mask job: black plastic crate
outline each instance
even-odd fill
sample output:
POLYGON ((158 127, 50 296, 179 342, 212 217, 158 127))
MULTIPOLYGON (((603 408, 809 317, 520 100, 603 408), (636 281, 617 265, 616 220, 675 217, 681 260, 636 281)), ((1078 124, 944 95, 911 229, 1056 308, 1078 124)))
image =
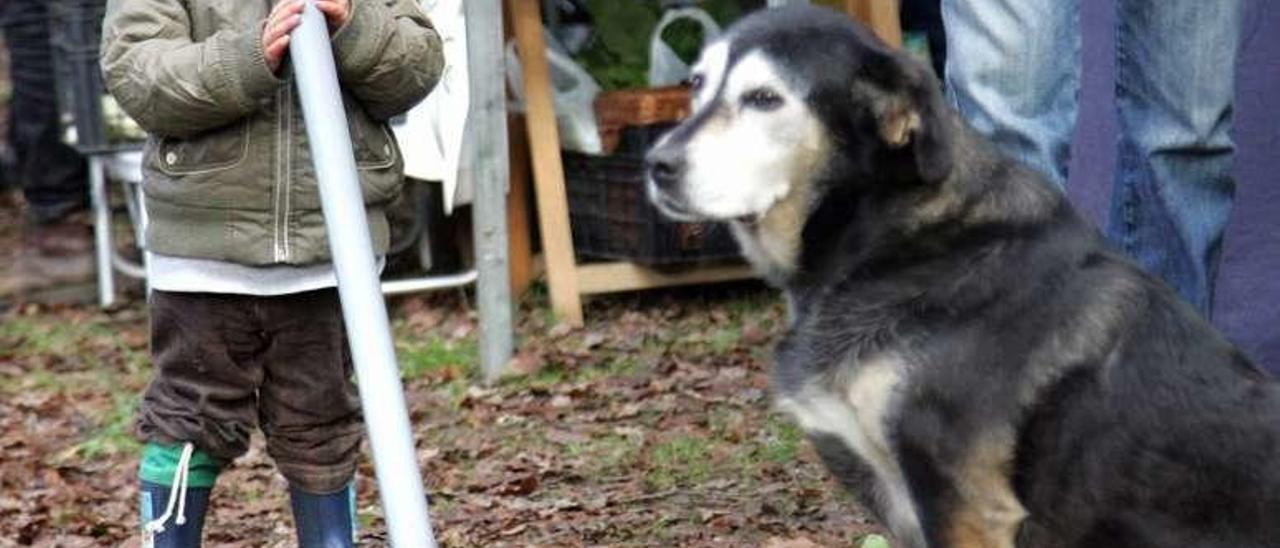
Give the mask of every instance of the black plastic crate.
POLYGON ((99 48, 102 24, 106 7, 106 0, 52 0, 49 4, 50 37, 59 116, 63 129, 63 140, 86 154, 101 153, 141 148, 142 141, 141 135, 126 135, 122 129, 129 124, 111 96, 106 91, 99 63, 99 48))
POLYGON ((683 223, 669 221, 650 204, 645 192, 643 169, 643 152, 653 138, 669 128, 668 124, 625 129, 618 153, 600 156, 566 151, 562 153, 574 245, 577 253, 590 257, 627 260, 651 266, 672 266, 737 258, 740 252, 727 227, 719 223, 683 223))

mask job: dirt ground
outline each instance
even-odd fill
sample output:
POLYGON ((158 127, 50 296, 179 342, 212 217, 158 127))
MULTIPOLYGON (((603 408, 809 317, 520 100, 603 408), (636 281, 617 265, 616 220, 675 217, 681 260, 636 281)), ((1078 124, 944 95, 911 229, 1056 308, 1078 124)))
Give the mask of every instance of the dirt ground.
MULTIPOLYGON (((782 308, 772 292, 751 284, 648 293, 595 300, 589 305, 590 328, 576 331, 553 323, 536 288, 519 313, 520 353, 512 364, 519 373, 489 388, 476 383, 475 315, 464 292, 400 299, 391 306, 397 346, 435 530, 443 546, 851 546, 874 529, 858 507, 829 480, 799 431, 769 408, 767 350, 780 328, 782 308)), ((150 373, 145 309, 136 305, 108 314, 92 308, 25 308, 0 317, 0 546, 137 546, 136 443, 131 436, 133 412, 150 373)), ((205 537, 208 546, 289 546, 293 543, 284 485, 258 438, 250 452, 220 477, 205 537)), ((363 546, 387 544, 367 451, 357 484, 363 546)), ((0 249, 10 249, 15 234, 0 227, 0 249)))

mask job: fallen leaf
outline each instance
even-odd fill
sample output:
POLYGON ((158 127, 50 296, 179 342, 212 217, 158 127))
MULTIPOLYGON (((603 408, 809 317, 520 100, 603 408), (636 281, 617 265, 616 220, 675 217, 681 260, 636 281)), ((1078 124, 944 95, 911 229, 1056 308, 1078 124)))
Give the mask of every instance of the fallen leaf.
POLYGON ((512 358, 508 364, 508 370, 512 373, 518 375, 528 375, 536 372, 542 368, 543 362, 539 355, 529 351, 520 351, 512 358))
POLYGON ((547 335, 552 338, 560 338, 567 335, 573 331, 573 327, 566 323, 558 323, 550 329, 547 335))
POLYGON ((806 538, 802 538, 787 539, 779 537, 771 537, 763 546, 763 548, 822 548, 822 546, 806 538))

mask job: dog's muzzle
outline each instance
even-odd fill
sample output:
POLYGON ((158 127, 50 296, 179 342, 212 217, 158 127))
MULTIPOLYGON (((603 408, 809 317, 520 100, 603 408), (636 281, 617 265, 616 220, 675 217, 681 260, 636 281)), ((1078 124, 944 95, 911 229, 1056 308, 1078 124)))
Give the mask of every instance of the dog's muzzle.
POLYGON ((646 153, 644 165, 647 193, 650 200, 661 212, 674 220, 691 220, 694 216, 685 203, 680 185, 683 179, 686 165, 682 154, 677 147, 659 145, 646 153))
POLYGON ((675 194, 684 173, 685 163, 682 153, 674 147, 664 146, 658 146, 648 152, 645 158, 645 170, 647 178, 661 191, 670 194, 675 194))

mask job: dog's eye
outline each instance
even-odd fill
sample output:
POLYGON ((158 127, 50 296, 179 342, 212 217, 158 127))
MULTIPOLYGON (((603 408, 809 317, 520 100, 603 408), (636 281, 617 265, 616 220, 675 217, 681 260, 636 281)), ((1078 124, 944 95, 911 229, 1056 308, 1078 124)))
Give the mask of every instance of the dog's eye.
POLYGON ((695 74, 690 77, 689 82, 692 91, 695 92, 699 91, 704 85, 704 77, 700 74, 695 74))
POLYGON ((782 97, 772 90, 767 88, 757 88, 747 92, 742 96, 741 100, 744 107, 767 111, 773 110, 781 106, 783 101, 782 97))

